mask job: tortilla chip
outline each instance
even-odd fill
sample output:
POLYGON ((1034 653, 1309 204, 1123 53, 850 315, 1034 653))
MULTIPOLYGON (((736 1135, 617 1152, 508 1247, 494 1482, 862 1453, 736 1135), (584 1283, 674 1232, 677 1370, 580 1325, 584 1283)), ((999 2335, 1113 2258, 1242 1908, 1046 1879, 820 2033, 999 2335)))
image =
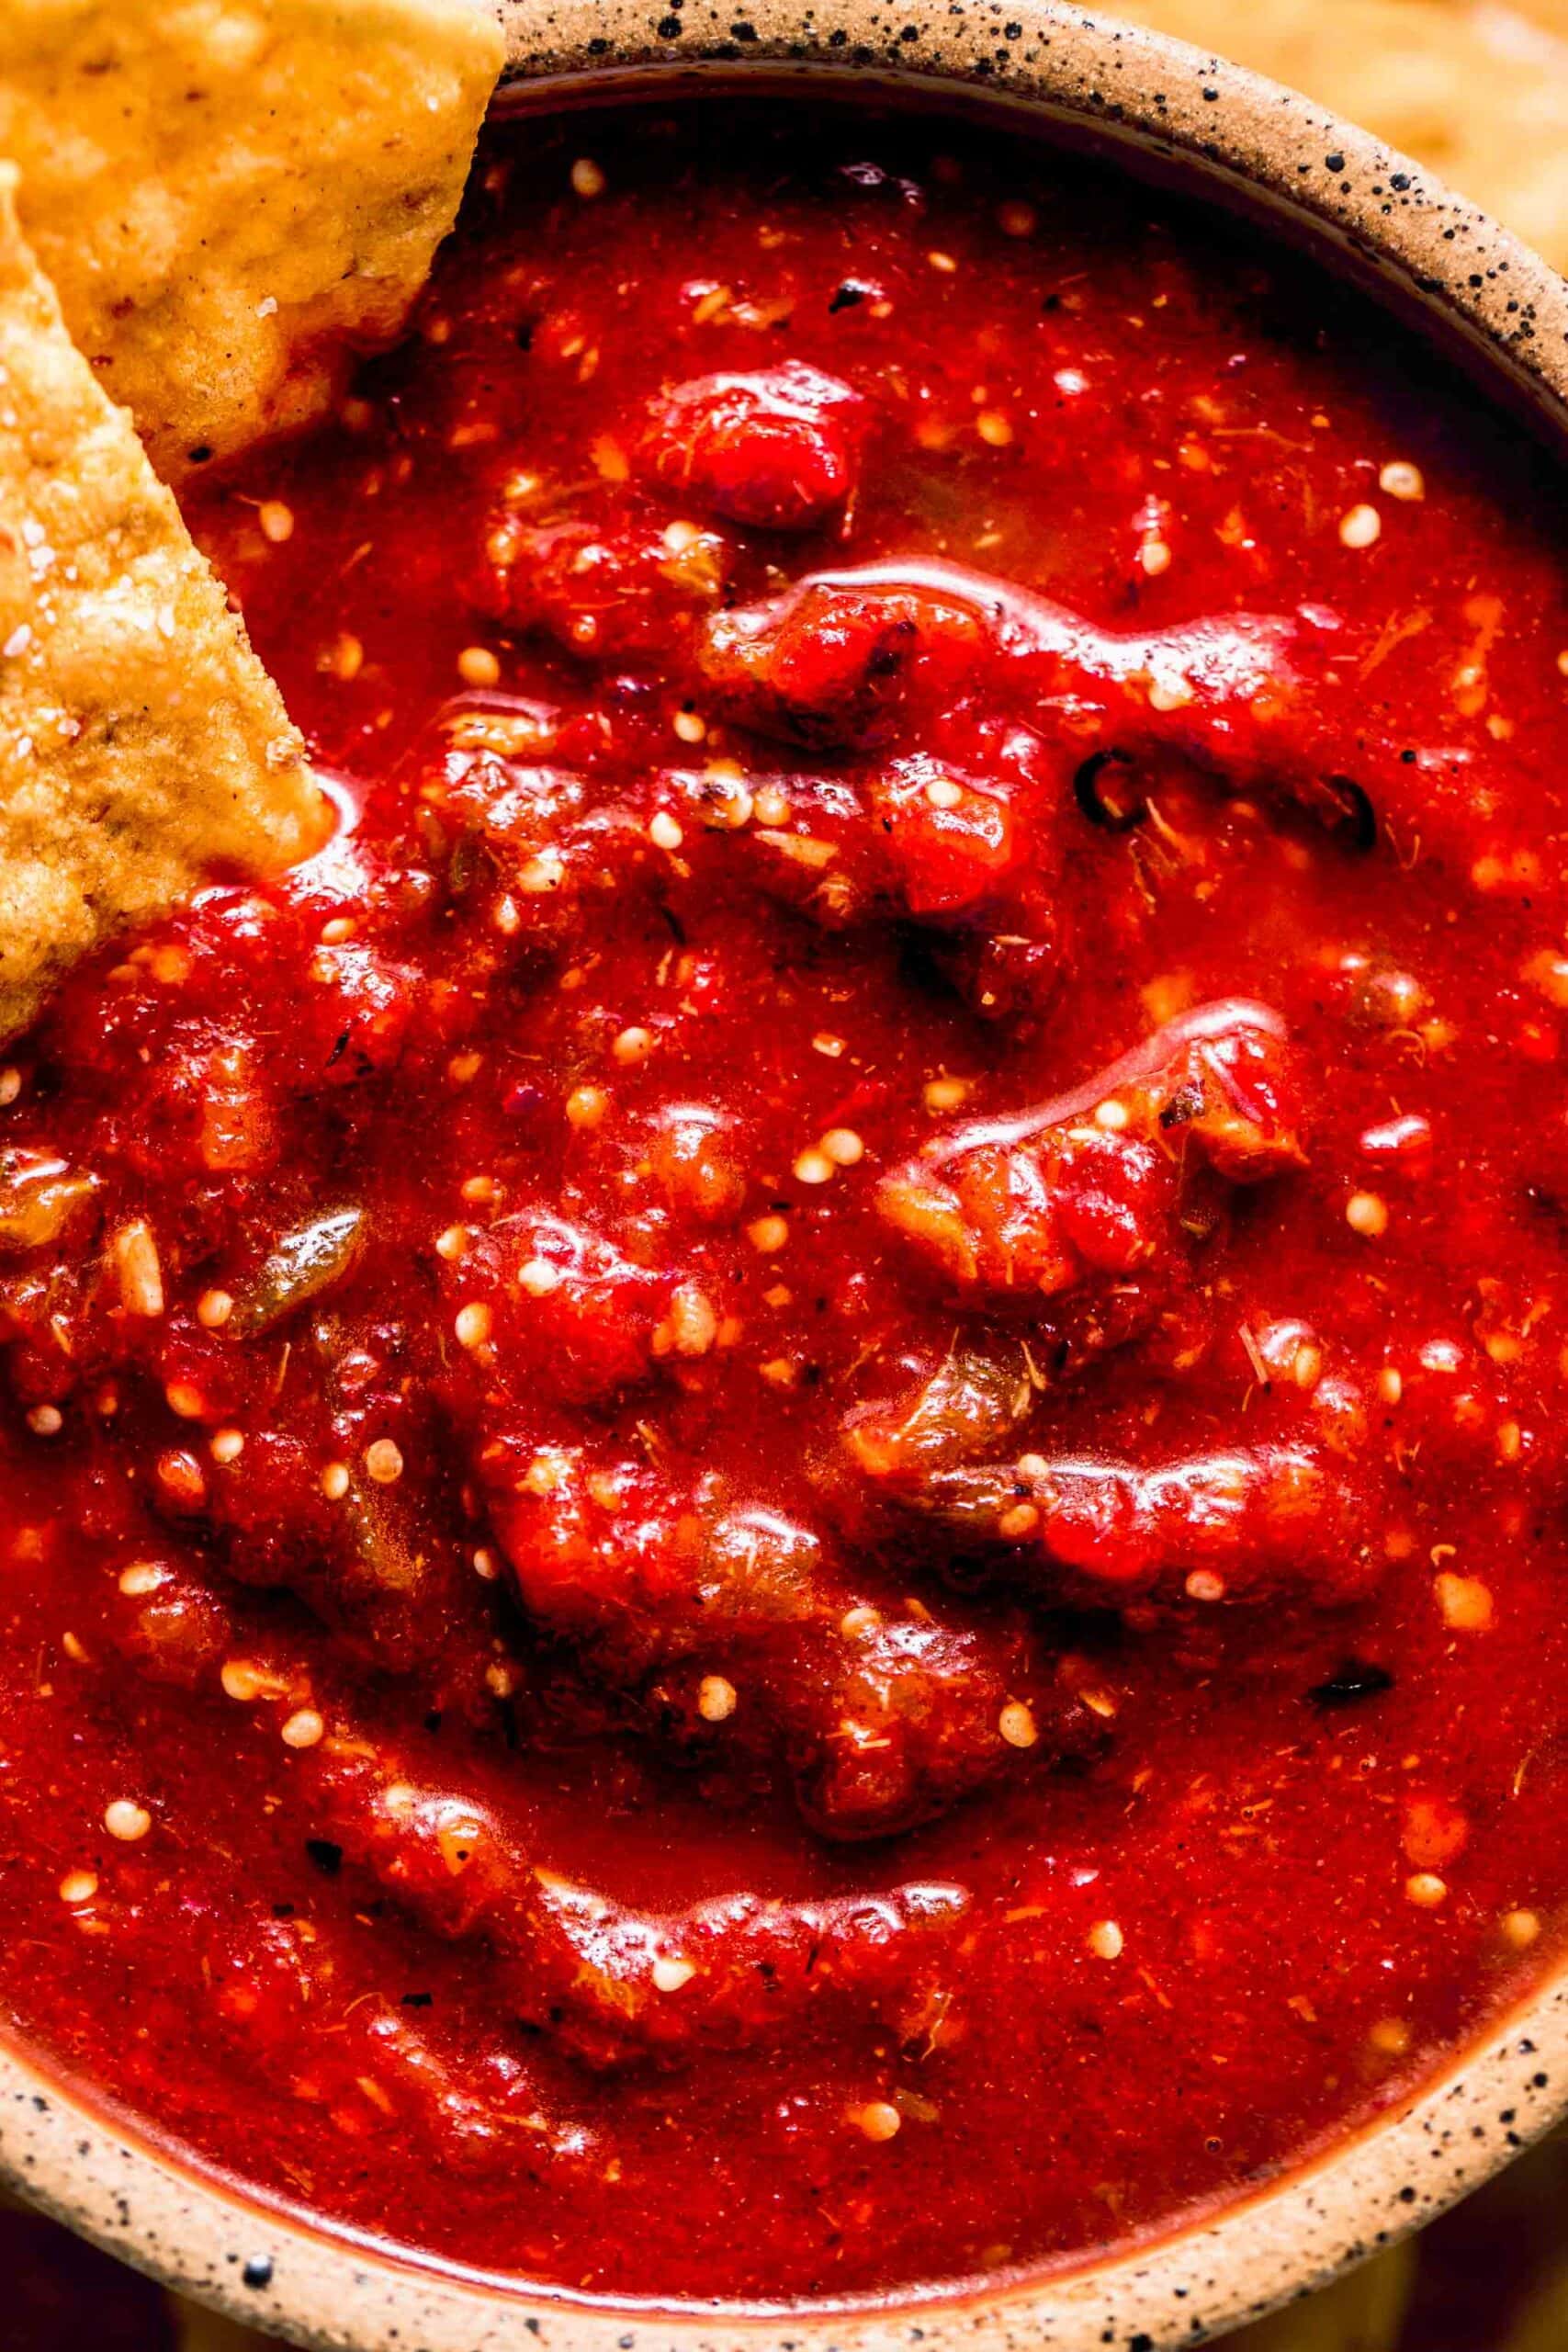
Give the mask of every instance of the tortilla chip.
POLYGON ((107 399, 66 334, 52 289, 39 272, 16 222, 14 168, 0 164, 0 1038, 27 1023, 62 969, 118 927, 166 909, 215 865, 260 871, 279 867, 312 848, 326 830, 327 808, 306 766, 301 741, 212 572, 189 538, 172 493, 157 481, 128 415, 107 399))
POLYGON ((479 0, 0 0, 0 152, 22 169, 21 224, 58 292, 67 324, 109 395, 130 408, 160 472, 175 481, 193 465, 321 414, 343 384, 353 353, 395 339, 454 216, 504 47, 494 12, 479 0))
POLYGON ((1186 40, 1292 85, 1426 164, 1535 245, 1557 268, 1568 268, 1568 0, 1520 0, 1517 6, 1458 0, 1113 0, 1110 13, 1186 40))

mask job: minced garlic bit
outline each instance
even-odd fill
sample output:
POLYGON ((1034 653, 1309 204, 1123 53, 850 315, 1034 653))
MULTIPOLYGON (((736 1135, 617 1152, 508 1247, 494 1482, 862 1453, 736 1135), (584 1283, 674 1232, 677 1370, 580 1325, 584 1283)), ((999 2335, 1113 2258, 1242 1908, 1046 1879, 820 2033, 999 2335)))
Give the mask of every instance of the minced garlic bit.
POLYGON ((324 1736, 325 1725, 322 1716, 315 1708, 307 1706, 294 1710, 280 1726, 280 1736, 284 1743, 291 1748, 305 1749, 318 1745, 324 1736))
POLYGON ((1541 1921, 1533 1910, 1521 1908, 1509 1911, 1503 1915, 1499 1922, 1499 1928, 1505 1941, 1517 1950, 1526 1950, 1535 1943, 1541 1931, 1541 1921))
POLYGON ((633 1065, 646 1059, 654 1049, 655 1040, 651 1031, 640 1025, 631 1025, 621 1030, 613 1041, 611 1049, 614 1058, 624 1065, 633 1065))
POLYGON ((1086 1939, 1089 1950, 1094 1956, 1106 1961, 1113 1961, 1121 1956, 1124 1949, 1123 1930, 1116 1921, 1107 1919, 1094 1923, 1089 1929, 1086 1939))
POLYGON ((789 1225, 787 1217, 779 1214, 769 1214, 754 1220, 746 1227, 747 1237, 756 1250, 761 1254, 774 1254, 784 1248, 789 1238, 789 1225))
POLYGON ((838 1168, 848 1168, 858 1164, 864 1156, 865 1145, 857 1131, 843 1127, 837 1127, 826 1131, 820 1140, 820 1151, 838 1168))
POLYGON ((668 851, 673 851, 681 847, 683 840, 682 829, 673 815, 666 810, 660 809, 654 814, 648 826, 649 838, 654 845, 668 851))
POLYGON ((700 715, 693 711, 682 710, 675 714, 672 721, 673 730, 680 740, 688 744, 698 744, 705 740, 707 729, 706 723, 700 715))
POLYGON ((654 1961, 651 1973, 655 1988, 663 1993, 678 1992, 696 1974, 694 1962, 678 1956, 659 1955, 654 1961))
POLYGON ((578 196, 586 199, 595 199, 604 193, 606 186, 605 174, 600 165, 589 157, 579 157, 571 165, 570 176, 571 187, 578 196))
POLYGON ((564 862, 558 851, 547 845, 535 856, 525 861, 514 870, 517 886, 527 895, 541 895, 558 888, 565 873, 564 862))
POLYGON ((559 1287, 562 1278, 561 1269, 552 1261, 535 1255, 522 1266, 517 1277, 519 1286, 526 1295, 537 1299, 547 1296, 559 1287))
POLYGON ((793 1171, 795 1180, 804 1184, 814 1186, 829 1182, 835 1173, 835 1162, 820 1148, 811 1148, 802 1152, 795 1161, 793 1171))
POLYGON ((923 1104, 928 1113, 939 1114, 957 1109, 966 1101, 971 1091, 970 1082, 964 1079, 943 1075, 927 1081, 923 1090, 923 1104))
POLYGON ((98 1892, 99 1883, 97 1876, 88 1869, 78 1869, 67 1872, 60 1881, 58 1890, 61 1899, 69 1905, 75 1906, 91 1902, 98 1892))
POLYGON ((374 1440, 366 1449, 364 1456, 366 1471, 377 1485, 391 1485, 403 1475, 404 1458, 396 1442, 389 1438, 374 1440))
POLYGON ((227 1323, 233 1310, 234 1302, 231 1294, 220 1288, 213 1288, 203 1292, 197 1303, 196 1313, 197 1321, 207 1329, 218 1329, 227 1323))
POLYGON ((718 1330, 718 1316, 708 1295, 694 1283, 683 1283, 678 1286, 671 1296, 669 1318, 671 1346, 677 1354, 689 1357, 703 1355, 712 1348, 718 1330))
POLYGON ((268 500, 261 503, 257 510, 257 522, 264 537, 272 544, 280 545, 291 539, 295 526, 295 518, 292 509, 281 500, 268 500))
POLYGON ((711 1724, 722 1723, 733 1714, 738 1703, 738 1694, 734 1685, 724 1677, 716 1674, 704 1676, 700 1683, 697 1699, 697 1710, 702 1719, 711 1724))
POLYGON ((149 1225, 142 1219, 135 1219, 121 1227, 110 1241, 109 1253, 116 1270, 121 1306, 127 1313, 151 1318, 163 1315, 164 1303, 161 1264, 156 1241, 149 1225))
POLYGON ((48 1437, 58 1434, 63 1426, 62 1417, 59 1409, 51 1405, 41 1405, 31 1408, 26 1416, 28 1426, 36 1436, 48 1437))
POLYGON ((347 1494, 352 1481, 347 1464, 339 1462, 328 1464, 322 1472, 321 1481, 321 1491, 327 1499, 333 1501, 342 1500, 347 1494))
POLYGON ((222 1466, 228 1466, 240 1458, 243 1451, 245 1442, 243 1432, 235 1428, 226 1427, 216 1431, 209 1442, 209 1452, 213 1461, 222 1466))
POLYGON ((103 1817, 103 1825, 107 1833, 118 1841, 130 1843, 138 1842, 147 1835, 152 1826, 152 1815, 146 1808, 131 1800, 118 1798, 107 1805, 103 1817))
POLYGON ((1014 1701, 1004 1705, 998 1719, 998 1728, 1001 1737, 1010 1747, 1022 1750, 1030 1749, 1037 1744, 1039 1734, 1032 1710, 1025 1702, 1014 1701))
POLYGON ((1339 541, 1348 548, 1358 550, 1369 548, 1379 539, 1382 527, 1381 514, 1375 507, 1366 503, 1359 503, 1348 510, 1341 518, 1338 527, 1339 541))

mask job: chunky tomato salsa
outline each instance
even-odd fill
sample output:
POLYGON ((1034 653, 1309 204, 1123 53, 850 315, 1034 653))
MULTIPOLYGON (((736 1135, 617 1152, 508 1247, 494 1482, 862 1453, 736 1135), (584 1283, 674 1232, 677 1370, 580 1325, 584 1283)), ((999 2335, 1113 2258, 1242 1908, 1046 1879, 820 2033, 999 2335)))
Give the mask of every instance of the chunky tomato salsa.
POLYGON ((1354 299, 1225 230, 992 136, 782 101, 503 127, 407 345, 368 368, 332 428, 203 488, 195 514, 344 809, 328 850, 267 889, 225 881, 76 976, 0 1073, 0 1837, 5 2004, 17 2027, 133 2113, 283 2199, 446 2257, 617 2296, 809 2298, 900 2289, 1066 2258, 1256 2187, 1395 2099, 1540 1974, 1568 1898, 1568 1129, 1567 603, 1560 481, 1354 299))

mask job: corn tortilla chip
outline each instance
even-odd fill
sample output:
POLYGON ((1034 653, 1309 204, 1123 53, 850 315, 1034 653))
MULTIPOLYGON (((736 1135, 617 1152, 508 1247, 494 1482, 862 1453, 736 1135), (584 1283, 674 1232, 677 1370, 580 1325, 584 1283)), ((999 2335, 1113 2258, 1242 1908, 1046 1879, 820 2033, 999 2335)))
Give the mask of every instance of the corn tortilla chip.
POLYGON ((1114 0, 1112 14, 1181 38, 1294 86, 1430 166, 1535 245, 1561 270, 1568 265, 1568 0, 1521 0, 1517 6, 1462 0, 1114 0))
POLYGON ((119 926, 166 908, 214 866, 274 869, 307 852, 325 831, 327 810, 278 695, 138 440, 130 417, 107 399, 66 333, 53 292, 38 269, 16 222, 14 167, 0 164, 0 1038, 27 1023, 61 971, 119 926))
POLYGON ((109 395, 130 408, 160 472, 175 481, 190 466, 320 414, 342 384, 355 345, 372 346, 396 337, 457 210, 476 137, 503 56, 500 25, 483 0, 0 0, 0 152, 22 169, 21 225, 58 293, 68 326, 109 395))

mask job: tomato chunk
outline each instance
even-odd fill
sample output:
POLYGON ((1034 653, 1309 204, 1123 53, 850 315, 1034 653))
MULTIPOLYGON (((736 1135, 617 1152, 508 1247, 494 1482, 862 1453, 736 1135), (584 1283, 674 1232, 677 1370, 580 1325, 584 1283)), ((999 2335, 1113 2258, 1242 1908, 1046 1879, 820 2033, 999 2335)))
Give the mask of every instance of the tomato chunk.
POLYGON ((690 493, 703 508, 738 523, 787 533, 817 529, 853 495, 866 404, 851 387, 804 362, 790 360, 765 370, 704 377, 681 384, 653 402, 642 447, 658 482, 681 494, 690 493))

